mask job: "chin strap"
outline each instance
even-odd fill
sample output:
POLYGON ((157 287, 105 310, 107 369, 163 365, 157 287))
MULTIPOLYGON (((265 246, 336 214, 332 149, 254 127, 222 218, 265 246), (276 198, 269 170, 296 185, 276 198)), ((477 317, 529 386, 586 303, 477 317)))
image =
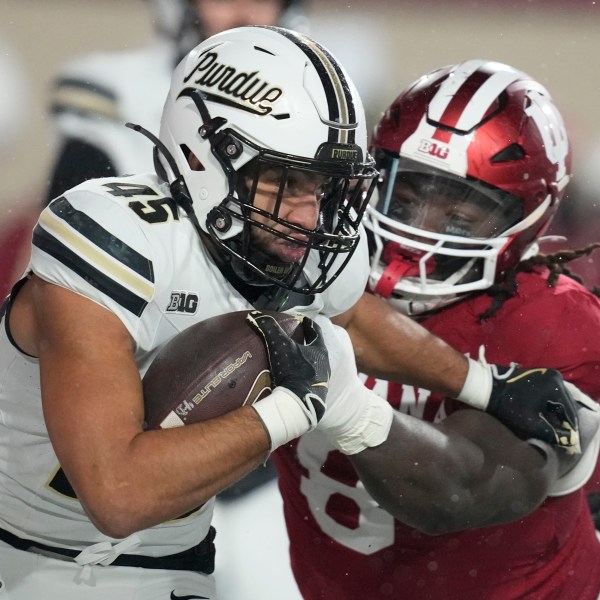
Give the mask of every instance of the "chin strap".
MULTIPOLYGON (((387 264, 373 292, 385 298, 390 298, 397 283, 402 277, 417 277, 420 275, 419 266, 412 255, 403 252, 399 244, 394 242, 388 242, 383 251, 382 258, 387 264)), ((435 258, 431 257, 428 261, 426 267, 426 274, 431 274, 435 269, 435 258)))
POLYGON ((299 293, 286 289, 266 280, 250 279, 248 274, 240 273, 235 261, 228 253, 221 251, 209 234, 201 231, 201 238, 211 257, 223 275, 234 289, 248 301, 255 309, 281 311, 294 307, 310 305, 314 300, 314 296, 299 293))
MULTIPOLYGON (((162 154, 167 162, 175 177, 174 181, 169 184, 170 193, 174 201, 184 210, 197 232, 201 235, 201 228, 193 207, 193 202, 183 176, 180 172, 174 159, 169 151, 159 138, 146 129, 139 125, 128 122, 126 126, 143 135, 151 141, 155 147, 155 159, 158 158, 158 153, 162 154)), ((157 172, 160 178, 167 182, 168 180, 164 169, 158 160, 155 160, 155 165, 160 166, 162 172, 157 172)))
POLYGON ((384 298, 389 298, 392 294, 396 284, 401 278, 410 274, 415 271, 415 267, 402 259, 395 259, 386 266, 373 291, 378 295, 384 298))

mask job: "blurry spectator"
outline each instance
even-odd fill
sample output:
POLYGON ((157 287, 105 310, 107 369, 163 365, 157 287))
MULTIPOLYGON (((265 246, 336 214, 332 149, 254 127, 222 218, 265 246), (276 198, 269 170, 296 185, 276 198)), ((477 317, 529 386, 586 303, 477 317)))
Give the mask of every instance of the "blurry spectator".
POLYGON ((22 127, 26 107, 27 87, 26 80, 20 62, 11 46, 6 40, 0 39, 0 153, 5 154, 14 144, 22 127))
MULTIPOLYGON (((123 126, 128 121, 139 123, 152 131, 158 132, 159 120, 173 68, 180 58, 205 37, 225 29, 248 24, 279 24, 297 29, 306 29, 306 21, 302 11, 304 0, 145 0, 152 14, 156 35, 146 47, 122 52, 100 52, 78 57, 65 66, 56 77, 53 85, 51 109, 55 134, 56 155, 49 178, 50 184, 44 195, 44 205, 67 189, 89 178, 153 170, 151 150, 147 140, 123 126)), ((30 235, 36 216, 29 200, 22 208, 16 202, 10 209, 11 218, 3 218, 0 224, 0 299, 5 296, 26 265, 30 235)), ((24 115, 24 84, 19 67, 12 52, 0 42, 0 153, 12 145, 24 115)))

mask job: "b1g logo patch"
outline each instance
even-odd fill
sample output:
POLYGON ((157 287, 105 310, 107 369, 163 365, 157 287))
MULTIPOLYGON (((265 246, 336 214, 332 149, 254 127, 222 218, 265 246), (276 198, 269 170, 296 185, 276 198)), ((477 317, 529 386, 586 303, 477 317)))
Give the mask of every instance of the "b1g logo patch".
POLYGON ((199 301, 199 295, 193 292, 172 291, 169 303, 165 312, 175 313, 194 314, 196 313, 199 301))
POLYGON ((441 143, 434 142, 428 139, 422 139, 419 145, 419 151, 440 159, 446 159, 449 154, 449 149, 446 145, 442 145, 441 143))

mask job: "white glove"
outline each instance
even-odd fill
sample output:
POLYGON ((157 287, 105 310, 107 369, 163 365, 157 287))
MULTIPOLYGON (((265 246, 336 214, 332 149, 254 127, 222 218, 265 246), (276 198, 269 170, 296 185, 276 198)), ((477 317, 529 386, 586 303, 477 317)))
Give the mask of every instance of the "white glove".
POLYGON ((379 445, 387 439, 393 421, 393 410, 389 403, 364 386, 357 374, 353 349, 349 336, 344 329, 334 325, 327 319, 320 317, 315 320, 320 325, 329 354, 331 369, 331 376, 325 412, 317 427, 335 448, 347 455, 355 454, 367 448, 379 445))

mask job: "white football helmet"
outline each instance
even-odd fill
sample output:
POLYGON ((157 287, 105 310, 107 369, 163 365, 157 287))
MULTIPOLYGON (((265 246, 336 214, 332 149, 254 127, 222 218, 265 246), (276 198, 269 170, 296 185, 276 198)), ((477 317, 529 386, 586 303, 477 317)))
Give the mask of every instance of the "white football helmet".
POLYGON ((375 129, 371 144, 380 176, 376 197, 367 210, 365 225, 372 235, 370 288, 376 293, 385 297, 405 314, 420 314, 451 303, 474 291, 489 288, 520 260, 537 252, 536 239, 545 231, 562 197, 570 175, 571 151, 563 120, 546 89, 527 75, 507 65, 480 60, 471 60, 460 64, 432 71, 419 79, 393 102, 375 129))
POLYGON ((157 173, 170 183, 174 196, 197 222, 200 235, 207 234, 220 255, 227 258, 239 277, 256 284, 272 283, 300 293, 311 294, 324 290, 347 263, 359 241, 359 224, 376 180, 374 162, 367 153, 364 110, 357 91, 345 71, 328 51, 309 37, 281 28, 256 26, 232 29, 209 38, 186 56, 175 70, 163 113, 156 155, 157 173), (284 220, 278 215, 283 192, 303 177, 318 177, 322 180, 319 223, 316 229, 310 230, 284 220), (293 264, 281 264, 253 248, 253 232, 257 227, 274 235, 305 247, 304 257, 293 264), (258 177, 266 171, 279 173, 280 181, 274 210, 270 214, 252 205, 258 177), (311 272, 310 281, 306 280, 306 270, 311 272))

